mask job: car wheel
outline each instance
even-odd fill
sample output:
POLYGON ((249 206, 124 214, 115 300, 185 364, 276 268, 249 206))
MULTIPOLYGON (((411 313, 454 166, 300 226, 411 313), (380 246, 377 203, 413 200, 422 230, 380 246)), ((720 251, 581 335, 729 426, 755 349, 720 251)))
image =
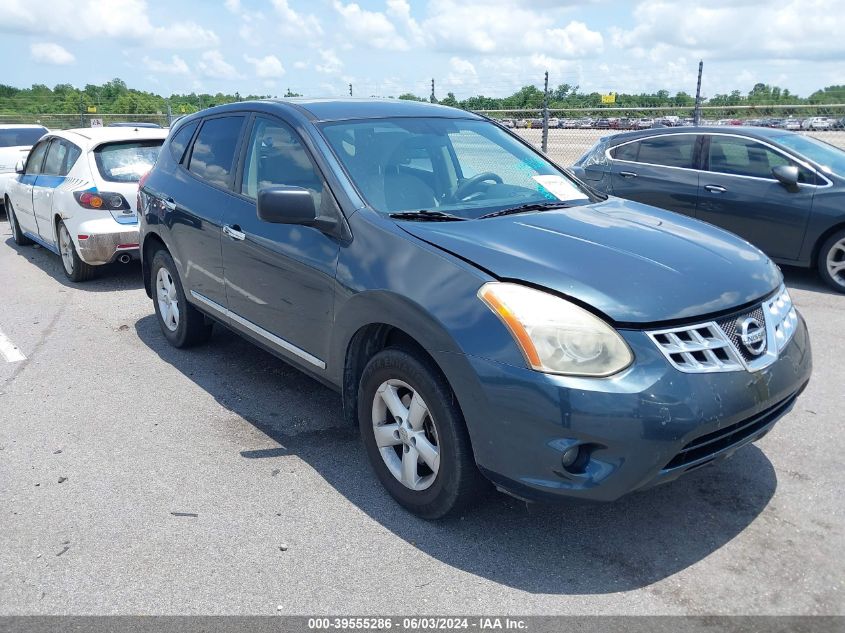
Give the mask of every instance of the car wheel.
POLYGON ((155 311, 162 332, 167 340, 174 346, 178 348, 190 347, 207 341, 212 333, 213 324, 198 310, 188 303, 174 262, 170 254, 164 250, 160 250, 155 253, 150 270, 155 311))
POLYGON ((828 238, 822 246, 819 252, 818 263, 819 274, 828 285, 839 292, 845 293, 845 230, 840 230, 828 238))
POLYGON ((14 242, 18 245, 25 246, 33 244, 33 241, 24 235, 21 230, 19 224, 15 215, 13 207, 10 200, 7 199, 5 204, 7 217, 10 225, 14 242))
POLYGON ((358 397, 358 417, 361 434, 370 462, 382 484, 401 505, 422 518, 435 519, 458 512, 478 497, 486 484, 476 466, 469 438, 463 417, 454 395, 445 378, 420 355, 403 349, 389 348, 375 355, 366 366, 360 379, 358 397))
POLYGON ((82 282, 87 281, 94 277, 96 272, 95 267, 88 264, 81 259, 78 254, 69 232, 64 223, 60 221, 58 225, 58 234, 59 250, 65 274, 72 282, 82 282))

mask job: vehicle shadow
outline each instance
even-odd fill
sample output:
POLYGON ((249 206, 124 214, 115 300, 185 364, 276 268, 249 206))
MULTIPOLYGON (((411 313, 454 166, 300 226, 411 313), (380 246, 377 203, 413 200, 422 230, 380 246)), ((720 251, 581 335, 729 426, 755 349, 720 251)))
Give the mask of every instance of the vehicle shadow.
POLYGON ((784 276, 785 285, 789 288, 793 288, 838 296, 842 294, 834 290, 823 281, 815 269, 797 267, 782 265, 781 270, 784 276))
POLYGON ((89 292, 111 292, 127 290, 135 290, 143 287, 140 262, 134 261, 126 264, 114 263, 98 267, 96 276, 89 281, 78 283, 72 282, 65 276, 61 260, 58 256, 47 249, 37 245, 19 246, 11 237, 7 237, 4 244, 10 248, 19 256, 27 259, 45 274, 66 287, 89 292))
POLYGON ((773 465, 757 447, 743 448, 733 459, 697 471, 676 482, 626 497, 612 504, 529 505, 494 491, 461 518, 429 523, 412 516, 392 501, 371 471, 356 430, 344 424, 339 395, 224 328, 217 326, 210 345, 190 350, 172 349, 162 336, 154 315, 136 321, 137 336, 152 350, 226 407, 278 443, 278 448, 240 451, 244 459, 269 459, 293 454, 306 462, 343 496, 399 537, 442 563, 499 583, 533 593, 596 594, 631 590, 653 584, 702 560, 736 537, 765 509, 778 484, 773 465))

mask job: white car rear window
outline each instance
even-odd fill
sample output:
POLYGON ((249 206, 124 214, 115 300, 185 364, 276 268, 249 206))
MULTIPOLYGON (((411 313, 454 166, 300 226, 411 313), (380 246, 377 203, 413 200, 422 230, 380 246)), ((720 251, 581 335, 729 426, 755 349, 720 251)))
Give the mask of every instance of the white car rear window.
POLYGON ((114 182, 136 182, 154 166, 164 139, 155 139, 153 140, 109 143, 100 146, 94 150, 95 158, 98 169, 103 179, 114 182))

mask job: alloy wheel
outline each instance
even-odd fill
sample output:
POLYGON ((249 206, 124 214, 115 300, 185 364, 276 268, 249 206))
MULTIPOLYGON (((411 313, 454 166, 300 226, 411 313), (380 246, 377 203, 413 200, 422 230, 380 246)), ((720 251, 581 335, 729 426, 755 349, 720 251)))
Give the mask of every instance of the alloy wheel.
POLYGON ((841 286, 845 286, 845 237, 835 243, 828 252, 826 259, 827 270, 831 277, 841 286))
POLYGON ((372 406, 372 422, 375 439, 381 456, 392 475, 407 488, 417 491, 425 490, 435 482, 440 466, 440 449, 437 428, 426 404, 420 394, 408 384, 398 379, 389 379, 381 384, 376 391, 372 406))
POLYGON ((169 331, 175 331, 179 328, 180 310, 176 286, 172 276, 166 268, 162 267, 158 270, 156 281, 156 292, 157 300, 162 321, 169 331))

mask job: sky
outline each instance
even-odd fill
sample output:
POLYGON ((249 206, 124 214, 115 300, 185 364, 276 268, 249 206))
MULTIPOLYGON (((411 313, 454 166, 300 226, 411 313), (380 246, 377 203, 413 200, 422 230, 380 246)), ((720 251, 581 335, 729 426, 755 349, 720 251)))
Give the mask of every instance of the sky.
POLYGON ((704 2, 645 0, 178 0, 1 0, 0 5, 0 56, 4 61, 0 82, 16 86, 102 83, 118 76, 131 87, 166 95, 192 92, 282 95, 287 89, 309 96, 347 95, 350 82, 355 96, 395 96, 407 92, 429 96, 433 77, 439 98, 451 91, 459 98, 475 95, 504 96, 527 84, 542 85, 545 70, 552 86, 568 82, 584 91, 640 93, 664 89, 694 94, 698 60, 704 60, 703 96, 739 90, 745 93, 757 82, 778 85, 802 96, 828 85, 845 84, 845 0, 708 0, 704 2))

